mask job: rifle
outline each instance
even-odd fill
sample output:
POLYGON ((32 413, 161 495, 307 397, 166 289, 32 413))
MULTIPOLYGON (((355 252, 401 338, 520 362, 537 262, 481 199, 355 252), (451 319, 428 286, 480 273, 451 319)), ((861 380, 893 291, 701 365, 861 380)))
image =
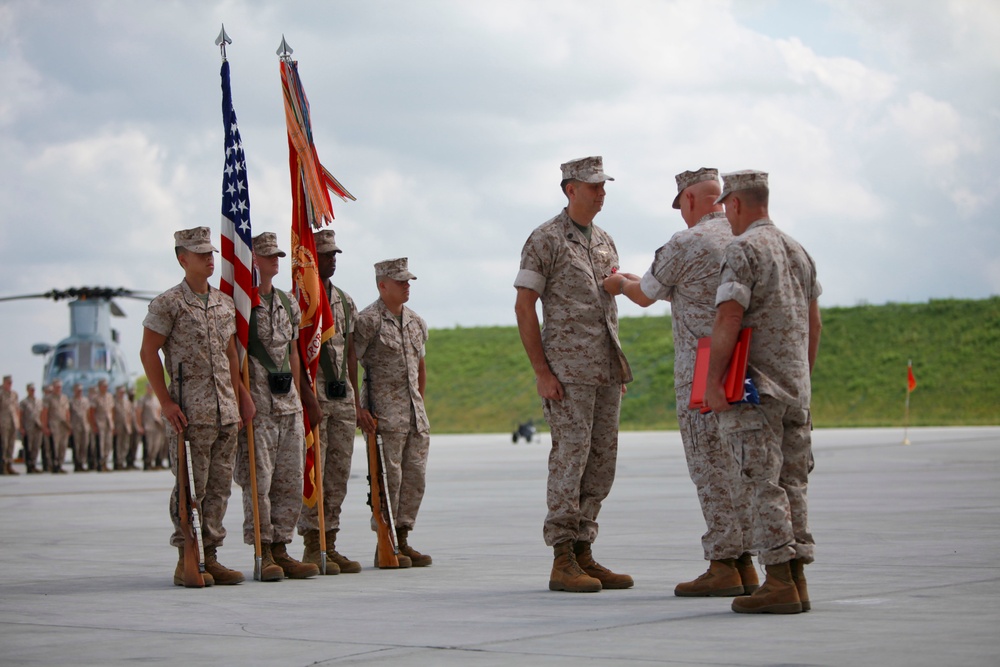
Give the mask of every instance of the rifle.
POLYGON ((368 467, 369 471, 368 478, 370 489, 367 502, 371 506, 377 534, 377 551, 376 560, 379 568, 390 569, 399 567, 397 555, 399 552, 396 540, 396 534, 389 495, 382 437, 378 432, 378 420, 375 414, 371 391, 371 377, 366 368, 367 404, 375 425, 374 432, 366 434, 368 467))
MULTIPOLYGON (((177 452, 177 467, 178 501, 181 529, 184 539, 184 587, 204 587, 205 559, 201 533, 200 514, 197 500, 194 495, 194 479, 190 453, 190 443, 185 437, 184 430, 178 433, 177 452)), ((178 403, 183 410, 182 364, 179 364, 176 380, 178 387, 178 403)))

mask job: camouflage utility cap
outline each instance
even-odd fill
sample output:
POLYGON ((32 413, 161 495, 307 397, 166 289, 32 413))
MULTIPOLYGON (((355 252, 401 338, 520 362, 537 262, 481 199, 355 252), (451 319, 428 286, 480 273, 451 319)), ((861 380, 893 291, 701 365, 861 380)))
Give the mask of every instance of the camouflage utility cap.
POLYGON ((401 281, 416 279, 416 276, 409 272, 408 267, 408 258, 405 257, 381 261, 375 264, 375 271, 376 277, 385 276, 391 279, 401 281))
POLYGON ((219 251, 211 244, 211 230, 207 227, 198 227, 190 229, 174 232, 175 244, 175 248, 183 248, 191 252, 200 254, 219 251))
POLYGON ((561 165, 562 177, 563 180, 575 180, 587 183, 600 183, 606 181, 614 181, 614 178, 603 172, 603 161, 601 156, 591 156, 570 161, 561 165))
POLYGON ((722 174, 723 182, 723 189, 721 195, 715 200, 715 204, 722 203, 730 194, 741 190, 756 189, 768 190, 768 173, 757 170, 744 170, 722 174))
POLYGON ((285 257, 287 254, 278 247, 276 234, 271 232, 264 232, 253 238, 253 251, 255 255, 262 257, 273 257, 271 256, 285 257))
POLYGON ((686 188, 701 182, 712 180, 718 181, 718 170, 713 168, 701 168, 696 171, 685 171, 675 176, 675 180, 677 185, 677 193, 671 207, 675 209, 680 209, 680 196, 686 188))
POLYGON ((317 253, 343 252, 335 243, 335 232, 331 229, 325 229, 315 233, 314 237, 317 253))

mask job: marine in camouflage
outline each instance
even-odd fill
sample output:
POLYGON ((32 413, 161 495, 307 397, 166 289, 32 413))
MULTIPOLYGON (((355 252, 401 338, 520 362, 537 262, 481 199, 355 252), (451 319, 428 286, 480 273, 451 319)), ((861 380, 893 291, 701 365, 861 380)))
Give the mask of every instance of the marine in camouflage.
MULTIPOLYGON (((732 450, 720 439, 716 415, 689 409, 698 339, 711 335, 716 313, 715 300, 719 282, 719 271, 725 247, 735 238, 723 212, 717 211, 704 216, 693 226, 677 232, 668 242, 656 251, 652 265, 641 280, 640 287, 647 298, 670 301, 674 349, 674 381, 678 422, 690 476, 695 486, 707 529, 701 539, 705 560, 736 558, 750 550, 752 513, 747 488, 740 482, 732 450)), ((680 191, 704 180, 717 177, 715 170, 705 169, 678 175, 678 187, 680 191)))

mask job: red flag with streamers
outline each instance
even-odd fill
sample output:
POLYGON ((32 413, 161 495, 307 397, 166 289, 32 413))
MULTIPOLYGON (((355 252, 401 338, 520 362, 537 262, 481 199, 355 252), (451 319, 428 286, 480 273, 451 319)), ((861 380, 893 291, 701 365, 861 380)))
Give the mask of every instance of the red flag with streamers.
MULTIPOLYGON (((334 335, 334 319, 318 271, 313 230, 331 222, 334 217, 329 193, 330 189, 346 201, 355 199, 320 163, 313 143, 308 102, 298 76, 297 63, 283 55, 280 66, 288 136, 292 202, 291 240, 293 285, 302 313, 299 336, 299 353, 308 372, 310 383, 314 385, 317 374, 321 344, 334 335)), ((310 423, 307 413, 303 411, 306 434, 306 456, 303 487, 303 501, 309 508, 316 504, 318 496, 313 430, 316 425, 310 423)))

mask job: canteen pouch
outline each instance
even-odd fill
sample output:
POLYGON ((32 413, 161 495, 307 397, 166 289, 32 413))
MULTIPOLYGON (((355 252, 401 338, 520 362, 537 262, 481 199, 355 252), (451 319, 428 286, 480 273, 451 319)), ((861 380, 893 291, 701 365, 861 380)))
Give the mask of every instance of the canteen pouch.
POLYGON ((284 395, 289 393, 292 385, 293 377, 292 373, 288 372, 270 372, 268 375, 268 382, 271 393, 278 395, 284 395))
POLYGON ((325 382, 325 388, 327 399, 341 399, 346 398, 346 382, 342 380, 334 380, 325 382))

